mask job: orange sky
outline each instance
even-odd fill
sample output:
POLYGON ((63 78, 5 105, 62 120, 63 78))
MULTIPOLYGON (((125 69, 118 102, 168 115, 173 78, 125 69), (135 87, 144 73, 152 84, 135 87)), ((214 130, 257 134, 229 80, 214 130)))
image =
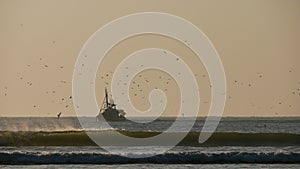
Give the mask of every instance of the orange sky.
MULTIPOLYGON (((72 75, 75 62, 82 47, 89 37, 102 26, 119 17, 138 12, 163 12, 176 15, 188 20, 201 29, 209 38, 217 49, 223 63, 227 79, 228 92, 224 116, 300 116, 300 45, 300 0, 247 0, 243 1, 235 0, 222 1, 212 0, 200 1, 196 0, 190 1, 165 1, 153 0, 149 1, 131 0, 87 1, 29 0, 25 1, 9 0, 0 0, 0 78, 0 116, 55 116, 57 112, 62 111, 64 116, 76 116, 70 97, 72 93, 72 75)), ((97 86, 96 90, 99 104, 102 100, 104 84, 111 80, 111 75, 105 76, 116 64, 129 54, 139 49, 150 47, 158 47, 167 49, 182 57, 195 73, 200 75, 196 78, 201 88, 201 109, 199 115, 206 115, 210 100, 209 83, 206 72, 202 65, 184 45, 173 39, 156 35, 146 35, 130 38, 117 45, 109 52, 98 71, 97 86)), ((175 105, 178 100, 178 93, 175 82, 172 82, 166 92, 169 104, 166 111, 166 115, 171 116, 177 114, 175 105)), ((136 107, 145 110, 149 103, 134 97, 134 90, 131 96, 136 107)), ((141 93, 141 97, 145 96, 155 85, 163 85, 156 81, 152 84, 144 87, 146 93, 141 93)), ((143 73, 150 77, 162 72, 148 71, 143 73)), ((161 74, 165 78, 169 77, 165 74, 161 74)))

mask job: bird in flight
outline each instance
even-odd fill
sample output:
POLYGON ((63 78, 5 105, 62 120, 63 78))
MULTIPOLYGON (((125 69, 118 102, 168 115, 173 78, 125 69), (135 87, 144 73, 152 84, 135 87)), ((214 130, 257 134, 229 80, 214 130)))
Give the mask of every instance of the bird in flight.
POLYGON ((57 118, 60 119, 61 113, 60 111, 57 115, 57 118))

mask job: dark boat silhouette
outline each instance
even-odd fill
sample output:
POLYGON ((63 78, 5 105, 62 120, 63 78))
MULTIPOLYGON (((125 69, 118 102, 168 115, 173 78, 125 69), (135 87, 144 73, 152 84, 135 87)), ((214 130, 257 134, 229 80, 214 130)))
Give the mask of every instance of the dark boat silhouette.
MULTIPOLYGON (((145 123, 141 123, 132 121, 126 118, 125 115, 126 114, 123 110, 119 109, 116 108, 116 105, 113 100, 111 95, 110 100, 108 94, 106 87, 105 89, 105 96, 101 107, 97 116, 96 115, 96 120, 100 122, 107 121, 110 126, 118 130, 128 130, 128 131, 133 129, 138 130, 142 129, 145 130, 155 130, 155 128, 159 125, 161 130, 162 129, 167 129, 174 123, 167 124, 166 126, 162 127, 161 128, 160 123, 165 120, 163 119, 154 119, 156 120, 150 122, 145 125, 145 123), (121 122, 119 123, 114 123, 116 122, 121 122), (127 123, 126 124, 126 125, 123 124, 127 123)), ((152 135, 155 136, 156 134, 152 135)))
POLYGON ((109 101, 107 89, 105 87, 105 97, 104 99, 98 115, 97 114, 96 119, 99 121, 103 120, 110 121, 126 121, 125 114, 126 114, 123 110, 119 110, 117 109, 115 104, 112 98, 109 101))

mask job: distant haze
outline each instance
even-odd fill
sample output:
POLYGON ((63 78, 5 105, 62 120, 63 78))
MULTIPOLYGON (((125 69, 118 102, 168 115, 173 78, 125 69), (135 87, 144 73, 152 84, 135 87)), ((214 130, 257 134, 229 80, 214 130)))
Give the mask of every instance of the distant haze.
MULTIPOLYGON (((72 76, 75 63, 81 49, 89 37, 97 30, 109 22, 124 15, 140 12, 163 12, 173 14, 188 20, 201 29, 209 38, 217 49, 223 63, 227 80, 228 91, 224 116, 300 116, 300 1, 296 0, 230 0, 224 1, 210 0, 200 1, 196 0, 162 1, 158 0, 144 1, 137 0, 77 1, 67 0, 63 1, 53 0, 40 1, 36 0, 19 1, 15 0, 0 0, 0 116, 56 116, 57 112, 62 112, 62 116, 76 116, 72 102, 72 76)), ((161 48, 171 51, 179 56, 188 64, 194 73, 200 87, 201 97, 199 116, 206 116, 210 101, 210 85, 207 73, 201 62, 185 45, 173 39, 157 35, 143 35, 129 38, 116 45, 106 56, 98 70, 96 82, 96 90, 99 106, 102 102, 104 87, 110 85, 112 74, 117 65, 127 56, 133 52, 145 48, 161 48)), ((138 76, 134 79, 135 83, 130 83, 131 91, 130 96, 135 106, 141 110, 146 110, 149 106, 147 99, 150 91, 156 87, 161 88, 169 99, 164 116, 177 116, 180 92, 174 80, 167 73, 156 70, 147 70, 138 74, 150 80, 149 84, 142 78, 138 76), (137 88, 137 84, 141 84, 142 90, 137 88)))

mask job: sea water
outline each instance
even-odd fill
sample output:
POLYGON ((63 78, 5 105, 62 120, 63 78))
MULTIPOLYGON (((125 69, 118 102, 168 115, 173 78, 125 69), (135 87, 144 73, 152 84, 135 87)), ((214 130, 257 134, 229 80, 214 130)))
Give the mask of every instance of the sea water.
MULTIPOLYGON (((82 132, 81 125, 76 117, 67 117, 59 119, 53 118, 42 118, 24 117, 6 118, 2 117, 0 120, 0 129, 1 133, 0 142, 0 167, 13 168, 35 168, 48 168, 54 165, 58 168, 74 168, 89 167, 122 168, 241 168, 300 168, 300 158, 300 118, 289 118, 285 117, 273 118, 222 118, 216 132, 206 144, 202 145, 192 144, 189 139, 163 154, 158 154, 159 150, 164 148, 159 146, 153 146, 151 151, 147 151, 143 152, 143 147, 135 147, 142 157, 145 155, 155 155, 149 158, 140 158, 132 159, 108 153, 99 147, 89 143, 78 146, 64 146, 59 144, 63 143, 67 143, 72 134, 77 134, 82 132), (51 137, 57 139, 47 142, 42 140, 51 137)), ((172 124, 175 119, 169 118, 160 119, 149 126, 146 125, 136 126, 131 123, 114 122, 111 127, 98 122, 93 118, 85 117, 83 121, 86 130, 93 131, 111 132, 115 130, 123 132, 128 132, 133 135, 137 132, 141 133, 145 136, 150 136, 149 133, 158 133, 162 132, 172 124)), ((205 121, 205 118, 198 118, 194 126, 191 131, 191 140, 196 139, 205 121)), ((192 119, 186 118, 180 120, 180 125, 171 132, 178 133, 183 130, 187 121, 192 119)), ((124 147, 116 147, 120 154, 129 152, 122 152, 124 147)), ((87 137, 79 134, 78 139, 87 137)), ((135 153, 134 149, 129 153, 135 153)))

